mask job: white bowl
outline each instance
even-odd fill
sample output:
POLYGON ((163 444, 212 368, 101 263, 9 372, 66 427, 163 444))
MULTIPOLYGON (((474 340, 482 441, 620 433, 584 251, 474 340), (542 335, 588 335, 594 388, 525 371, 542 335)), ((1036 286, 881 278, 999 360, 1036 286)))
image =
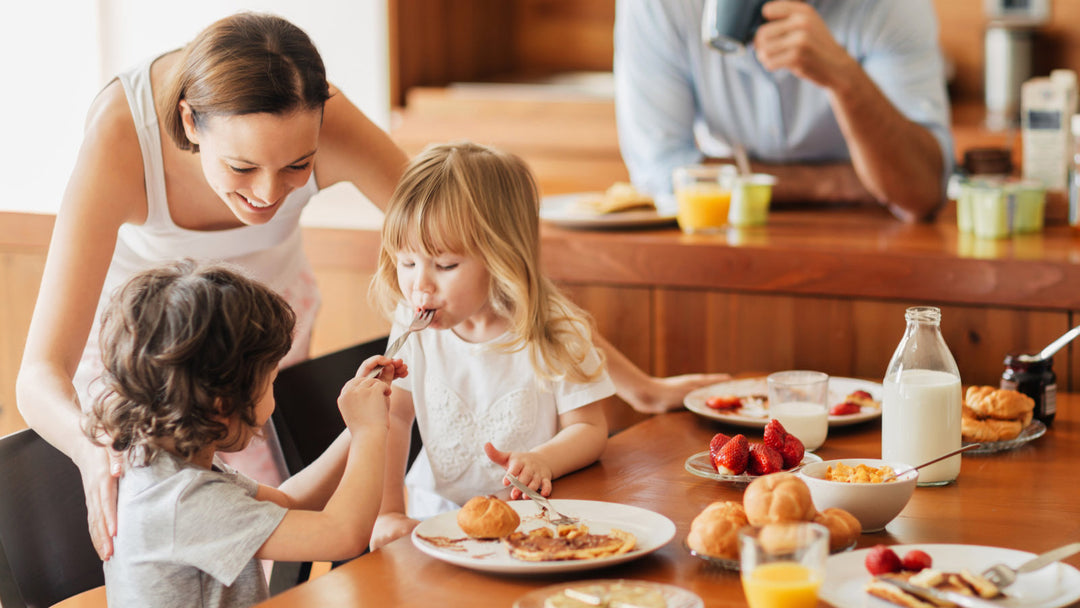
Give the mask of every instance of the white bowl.
POLYGON ((819 511, 835 507, 848 511, 860 522, 864 533, 880 531, 901 512, 908 502, 916 486, 918 471, 912 469, 911 465, 874 459, 839 459, 807 464, 796 473, 808 485, 815 508, 819 511), (853 467, 862 464, 872 467, 890 466, 895 472, 907 471, 893 481, 885 483, 853 483, 824 480, 827 468, 839 463, 853 467))

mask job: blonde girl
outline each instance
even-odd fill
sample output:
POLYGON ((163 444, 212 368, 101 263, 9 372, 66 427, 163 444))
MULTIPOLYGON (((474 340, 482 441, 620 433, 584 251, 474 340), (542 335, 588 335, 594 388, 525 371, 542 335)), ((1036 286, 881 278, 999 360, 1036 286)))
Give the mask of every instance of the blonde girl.
POLYGON ((470 142, 431 146, 412 162, 391 198, 384 223, 378 273, 372 283, 373 298, 396 320, 391 337, 402 332, 417 307, 436 311, 430 327, 410 337, 400 355, 413 371, 392 393, 385 494, 371 544, 374 548, 410 532, 418 520, 457 507, 473 496, 501 489, 506 471, 545 495, 551 494, 552 480, 596 461, 606 444, 607 426, 599 401, 615 392, 601 356, 593 344, 589 318, 541 274, 537 187, 527 166, 518 157, 470 142), (405 463, 414 415, 424 442, 424 452, 405 478, 405 463), (407 505, 403 490, 408 485, 407 505))

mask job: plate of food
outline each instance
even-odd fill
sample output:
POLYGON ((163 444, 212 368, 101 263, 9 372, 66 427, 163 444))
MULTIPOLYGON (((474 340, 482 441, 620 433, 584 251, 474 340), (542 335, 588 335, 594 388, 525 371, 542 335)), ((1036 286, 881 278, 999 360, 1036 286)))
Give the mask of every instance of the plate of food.
MULTIPOLYGON (((684 399, 684 405, 691 411, 704 417, 737 426, 756 428, 762 428, 769 422, 767 384, 765 376, 727 381, 700 388, 688 393, 684 399)), ((880 418, 883 389, 880 383, 859 379, 843 377, 830 377, 828 392, 830 411, 828 419, 830 427, 846 426, 880 418)))
POLYGON ((1016 449, 1043 436, 1047 431, 1045 424, 1038 420, 1032 420, 1016 437, 1007 440, 974 442, 964 441, 963 444, 967 445, 971 443, 979 443, 981 447, 966 451, 965 455, 989 454, 1016 449))
POLYGON ((618 182, 603 192, 585 192, 544 197, 541 203, 540 216, 542 220, 567 228, 622 228, 649 227, 669 225, 676 221, 675 213, 662 212, 658 210, 652 197, 639 192, 630 183, 618 182))
MULTIPOLYGON (((904 556, 914 550, 923 551, 931 561, 931 567, 918 573, 923 579, 914 579, 917 574, 910 572, 897 574, 909 582, 944 589, 951 585, 968 584, 948 576, 939 579, 934 573, 957 574, 965 571, 977 574, 996 563, 1003 563, 1015 567, 1036 556, 1031 553, 998 547, 948 544, 922 544, 918 545, 894 545, 890 547, 898 556, 904 556)), ((1001 590, 1001 594, 986 599, 987 604, 1010 608, 1022 606, 1026 608, 1056 608, 1069 605, 1080 600, 1080 570, 1059 562, 1037 571, 1020 575, 1012 585, 1001 590)), ((837 608, 895 608, 895 604, 870 594, 866 588, 875 579, 866 566, 866 559, 872 548, 831 555, 827 562, 825 579, 819 591, 819 598, 837 608)), ((893 592, 892 588, 886 587, 886 592, 893 592)))
POLYGON ((530 499, 506 502, 517 514, 520 522, 511 534, 498 538, 486 539, 470 537, 458 523, 459 510, 443 513, 423 521, 412 532, 412 542, 421 551, 435 558, 466 568, 489 572, 519 574, 540 574, 586 570, 604 567, 636 559, 659 549, 675 537, 676 525, 665 516, 643 508, 611 502, 568 499, 551 499, 552 506, 561 513, 581 520, 577 527, 554 527, 547 512, 530 499))
POLYGON ((635 606, 643 608, 704 608, 703 599, 692 592, 677 586, 639 580, 614 579, 612 580, 590 580, 561 583, 534 590, 519 598, 514 604, 514 608, 554 608, 581 606, 635 606))
MULTIPOLYGON (((684 463, 685 470, 696 476, 737 485, 744 485, 748 484, 758 477, 747 473, 736 475, 727 475, 718 472, 711 459, 710 452, 706 450, 690 456, 684 463)), ((813 462, 821 462, 822 458, 812 453, 806 452, 802 460, 797 466, 786 470, 786 472, 795 472, 803 466, 813 462)))

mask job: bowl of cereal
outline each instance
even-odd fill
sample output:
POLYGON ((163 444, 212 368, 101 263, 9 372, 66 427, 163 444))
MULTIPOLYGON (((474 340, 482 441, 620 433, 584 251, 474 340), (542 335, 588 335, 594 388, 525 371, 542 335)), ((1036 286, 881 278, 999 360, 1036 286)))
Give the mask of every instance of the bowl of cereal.
POLYGON ((842 459, 810 463, 796 473, 808 485, 815 508, 820 511, 832 507, 844 509, 856 517, 862 526, 864 533, 880 531, 904 509, 914 491, 918 477, 918 471, 908 464, 883 461, 879 459, 842 459), (885 481, 895 472, 902 473, 891 480, 885 481))

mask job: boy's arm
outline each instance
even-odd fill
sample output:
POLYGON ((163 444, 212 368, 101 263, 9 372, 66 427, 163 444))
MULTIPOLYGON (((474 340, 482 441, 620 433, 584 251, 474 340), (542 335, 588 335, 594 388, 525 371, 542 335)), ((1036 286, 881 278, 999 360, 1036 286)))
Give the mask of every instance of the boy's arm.
POLYGON ((277 488, 260 484, 256 497, 260 500, 269 500, 289 509, 322 510, 337 488, 345 470, 351 442, 350 432, 346 428, 318 459, 296 474, 286 480, 277 488))
POLYGON ((385 482, 382 494, 382 502, 371 538, 371 550, 376 549, 410 532, 419 523, 406 517, 405 485, 404 481, 407 465, 414 413, 412 397, 410 392, 396 389, 391 396, 390 417, 390 426, 387 439, 387 448, 385 482))
MULTIPOLYGON (((336 489, 321 511, 294 509, 288 511, 280 523, 256 554, 257 558, 287 561, 321 561, 347 559, 362 553, 370 539, 372 526, 378 513, 384 481, 386 442, 390 388, 388 383, 375 379, 363 378, 364 365, 355 377, 342 388, 338 403, 348 429, 347 460, 336 489)), ((315 500, 334 469, 334 459, 332 455, 313 464, 321 464, 322 475, 314 474, 306 481, 303 477, 298 485, 309 488, 303 499, 315 500)), ((383 375, 391 377, 395 373, 392 368, 383 375)), ((262 494, 268 497, 270 493, 263 490, 262 494)))

